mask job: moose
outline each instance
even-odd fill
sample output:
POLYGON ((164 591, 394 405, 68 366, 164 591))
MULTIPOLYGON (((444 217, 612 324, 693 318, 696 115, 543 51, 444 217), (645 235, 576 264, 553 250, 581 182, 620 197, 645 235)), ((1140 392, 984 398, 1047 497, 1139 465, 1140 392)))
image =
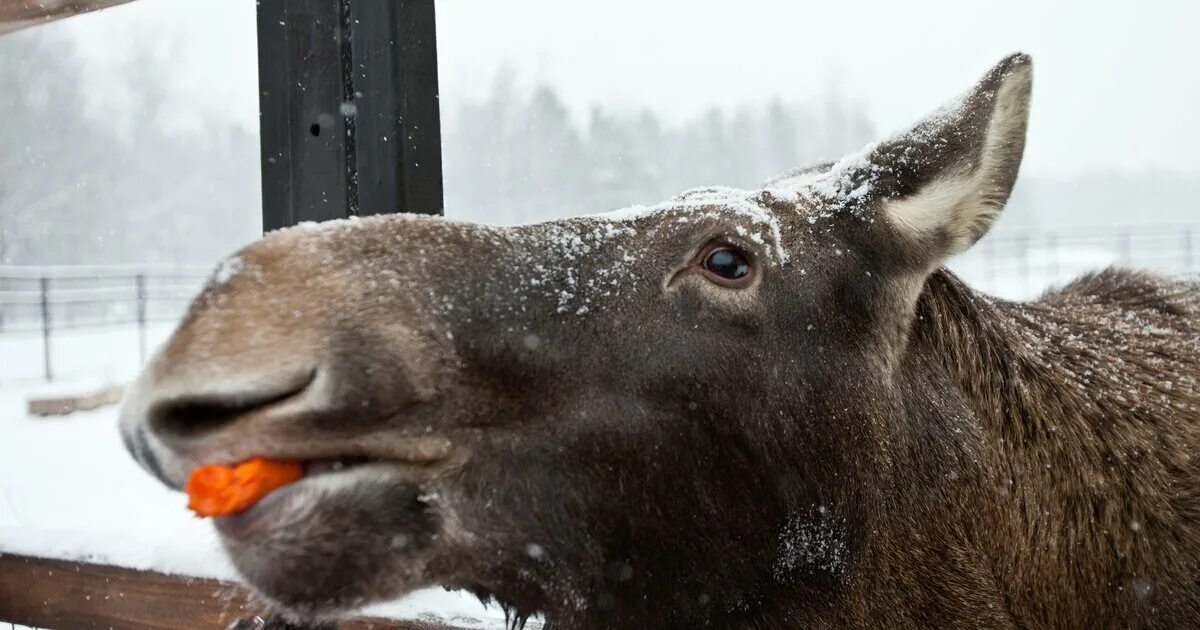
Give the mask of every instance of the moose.
POLYGON ((515 626, 540 613, 548 628, 1123 627, 1170 628, 1195 625, 1200 616, 1200 284, 1117 268, 1095 271, 1029 302, 1008 302, 975 291, 941 265, 979 240, 1003 209, 1016 180, 1024 149, 1032 80, 1031 58, 1016 53, 997 64, 969 91, 909 129, 835 162, 796 169, 752 191, 718 187, 691 190, 659 205, 514 227, 493 227, 432 217, 391 215, 297 226, 270 234, 224 261, 123 402, 120 424, 128 449, 146 470, 176 489, 197 466, 263 457, 304 461, 307 473, 244 512, 214 520, 225 550, 247 582, 278 609, 296 619, 324 620, 428 586, 464 589, 502 605, 515 626))

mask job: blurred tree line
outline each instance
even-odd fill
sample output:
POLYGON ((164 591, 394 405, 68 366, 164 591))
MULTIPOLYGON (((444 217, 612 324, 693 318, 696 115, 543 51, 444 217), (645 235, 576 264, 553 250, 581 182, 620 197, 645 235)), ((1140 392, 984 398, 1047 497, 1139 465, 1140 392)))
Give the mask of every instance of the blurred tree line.
POLYGON ((84 65, 72 42, 59 40, 50 29, 33 28, 0 37, 0 257, 0 264, 69 264, 135 262, 183 263, 208 262, 254 237, 259 227, 258 139, 235 124, 209 119, 193 130, 168 123, 178 106, 155 79, 170 71, 171 58, 145 54, 134 59, 111 84, 111 90, 123 91, 129 111, 106 111, 84 90, 84 65))
POLYGON ((665 125, 653 111, 612 112, 596 105, 582 121, 574 120, 553 89, 543 86, 524 91, 514 88, 511 73, 500 72, 486 97, 449 108, 443 103, 443 143, 448 214, 490 223, 517 223, 583 213, 595 213, 636 204, 654 204, 688 188, 716 184, 750 188, 792 167, 824 158, 836 158, 869 142, 875 134, 862 103, 848 100, 832 89, 821 102, 787 103, 775 98, 759 106, 726 110, 710 108, 699 118, 674 127, 665 125))
MULTIPOLYGON (((159 78, 175 71, 170 54, 139 53, 104 90, 125 90, 126 112, 98 106, 82 82, 85 70, 73 42, 57 40, 48 29, 32 29, 0 37, 0 253, 0 264, 69 264, 126 262, 209 263, 255 237, 260 229, 259 151, 256 135, 235 122, 236 116, 204 119, 198 127, 171 124, 186 103, 165 91, 159 78)), ((715 184, 752 187, 792 166, 825 157, 836 157, 869 141, 875 135, 862 104, 842 97, 836 89, 819 102, 789 103, 776 99, 731 111, 712 108, 696 119, 671 127, 651 111, 613 112, 599 106, 574 119, 552 88, 518 89, 511 73, 500 71, 484 99, 442 104, 447 214, 490 223, 516 223, 656 202, 691 187, 715 184)))

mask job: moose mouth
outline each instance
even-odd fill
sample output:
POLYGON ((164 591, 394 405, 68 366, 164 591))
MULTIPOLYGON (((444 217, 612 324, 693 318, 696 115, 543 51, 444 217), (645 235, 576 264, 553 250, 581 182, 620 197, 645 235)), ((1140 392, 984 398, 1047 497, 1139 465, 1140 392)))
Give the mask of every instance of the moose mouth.
POLYGON ((270 528, 272 513, 282 509, 291 501, 296 499, 293 495, 301 494, 306 491, 305 483, 322 476, 350 472, 356 468, 380 462, 382 460, 359 456, 357 457, 329 458, 308 460, 303 462, 304 470, 303 477, 274 490, 244 510, 232 514, 214 517, 214 522, 220 533, 229 536, 253 536, 256 531, 263 531, 270 528))
POLYGON ((356 608, 370 601, 390 599, 431 584, 429 563, 447 544, 444 510, 438 500, 444 489, 444 467, 362 457, 313 459, 306 463, 305 476, 270 493, 243 512, 213 519, 229 558, 251 587, 283 611, 306 617, 322 618, 356 608))
POLYGON ((385 478, 391 482, 406 485, 423 486, 455 466, 447 464, 442 441, 434 441, 431 445, 418 440, 406 449, 408 457, 397 459, 360 455, 337 457, 322 457, 302 460, 304 471, 301 478, 272 491, 246 509, 234 514, 215 517, 214 524, 223 536, 247 539, 268 533, 287 521, 283 512, 301 510, 320 510, 320 500, 328 494, 353 494, 357 484, 385 478))

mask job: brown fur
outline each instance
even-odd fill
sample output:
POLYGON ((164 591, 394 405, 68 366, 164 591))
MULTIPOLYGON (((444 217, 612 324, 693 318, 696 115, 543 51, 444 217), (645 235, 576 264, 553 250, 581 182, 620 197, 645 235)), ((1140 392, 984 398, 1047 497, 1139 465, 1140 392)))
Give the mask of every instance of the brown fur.
MULTIPOLYGON (((1200 337, 1200 286, 1169 282, 1144 274, 1112 269, 1083 278, 1028 305, 994 300, 970 290, 946 271, 931 278, 917 308, 919 323, 906 369, 944 372, 944 386, 956 388, 975 421, 961 429, 968 435, 958 461, 928 483, 941 487, 942 500, 921 508, 913 520, 940 537, 964 566, 978 565, 971 583, 942 595, 951 600, 968 601, 986 591, 995 593, 988 609, 1005 611, 994 623, 1002 627, 1181 627, 1200 616, 1200 595, 1196 588, 1200 535, 1195 517, 1200 503, 1200 473, 1191 451, 1200 430, 1197 344, 1200 337)), ((913 621, 936 625, 941 622, 927 618, 913 621)), ((964 617, 963 625, 979 624, 964 617)))
POLYGON ((1192 458, 1200 425, 1200 287, 1127 270, 1103 270, 1029 303, 1002 302, 971 290, 939 265, 985 233, 1017 181, 1030 94, 1031 61, 1019 54, 997 64, 958 104, 844 161, 797 170, 757 191, 699 188, 654 208, 505 229, 398 215, 272 233, 226 262, 126 398, 122 431, 135 458, 166 483, 178 488, 194 466, 255 456, 348 461, 348 469, 315 473, 273 494, 247 513, 216 522, 229 555, 250 584, 293 616, 323 618, 433 584, 463 589, 500 601, 519 623, 539 612, 553 628, 1187 627, 1200 615, 1200 470, 1192 458), (725 285, 700 263, 713 245, 743 251, 754 274, 736 286, 725 285))

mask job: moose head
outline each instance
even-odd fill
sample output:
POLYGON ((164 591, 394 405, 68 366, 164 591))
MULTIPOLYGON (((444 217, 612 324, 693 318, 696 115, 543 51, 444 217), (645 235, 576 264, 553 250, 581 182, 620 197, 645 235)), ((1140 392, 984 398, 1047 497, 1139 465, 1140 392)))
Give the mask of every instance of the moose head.
POLYGON ((1031 61, 1021 53, 1002 60, 967 93, 908 130, 836 162, 799 169, 754 190, 697 188, 660 205, 515 227, 492 227, 435 218, 395 215, 299 226, 270 234, 224 261, 132 389, 122 409, 121 428, 130 451, 147 470, 177 489, 197 466, 263 457, 305 460, 308 474, 240 514, 215 520, 226 551, 247 581, 272 602, 300 616, 325 617, 432 585, 465 589, 500 601, 520 620, 538 611, 562 627, 686 627, 829 619, 830 609, 892 559, 919 545, 911 515, 943 468, 962 459, 967 436, 956 436, 949 421, 972 413, 962 404, 923 405, 947 384, 940 372, 913 370, 919 298, 943 262, 983 237, 1011 193, 1022 156, 1031 86, 1031 61))

